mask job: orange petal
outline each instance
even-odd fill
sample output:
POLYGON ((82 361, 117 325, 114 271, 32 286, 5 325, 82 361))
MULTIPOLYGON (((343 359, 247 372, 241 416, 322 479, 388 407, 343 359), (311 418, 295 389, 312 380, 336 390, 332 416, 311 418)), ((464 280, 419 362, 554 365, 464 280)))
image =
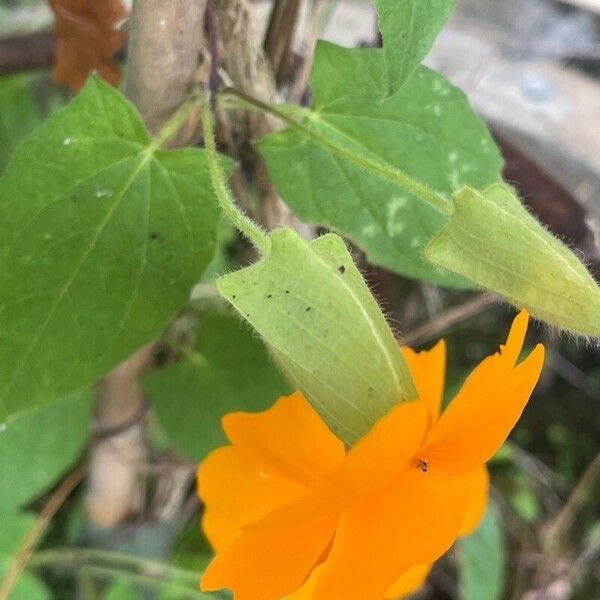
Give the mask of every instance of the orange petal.
POLYGON ((341 463, 345 454, 344 445, 328 428, 318 414, 300 393, 296 392, 290 396, 282 397, 267 411, 256 413, 230 413, 223 418, 223 427, 231 442, 252 462, 269 472, 276 472, 283 476, 309 486, 313 485, 325 474, 329 473, 341 463))
POLYGON ((283 527, 291 524, 340 514, 342 510, 359 501, 367 494, 371 494, 387 485, 400 473, 405 470, 421 445, 425 435, 428 418, 428 410, 424 403, 419 400, 400 403, 386 415, 378 420, 371 430, 349 451, 343 464, 331 474, 325 477, 317 487, 295 501, 268 515, 256 525, 260 527, 283 527))
POLYGON ((424 583, 434 563, 429 564, 424 564, 413 567, 404 573, 388 591, 385 595, 385 599, 398 599, 413 593, 420 589, 424 583))
POLYGON ((415 382, 419 396, 428 406, 434 424, 438 419, 444 392, 446 361, 446 345, 444 340, 440 340, 434 347, 427 351, 416 352, 408 347, 403 347, 402 352, 409 366, 415 382))
POLYGON ((287 503, 306 492, 307 488, 271 472, 265 472, 245 458, 235 447, 227 446, 213 451, 201 464, 198 471, 198 492, 205 504, 205 510, 203 518, 203 528, 214 549, 219 551, 226 547, 239 534, 242 527, 259 519, 270 511, 287 503))
POLYGON ((258 529, 243 533, 223 552, 219 553, 209 565, 201 580, 201 589, 206 590, 229 588, 234 592, 235 600, 278 600, 301 587, 330 544, 336 527, 336 522, 333 518, 319 521, 304 523, 285 529, 258 529))
POLYGON ((508 364, 514 367, 521 352, 528 326, 529 318, 529 313, 525 310, 521 310, 517 316, 513 320, 506 343, 500 347, 500 351, 507 363, 508 364))
POLYGON ((521 351, 528 315, 523 311, 515 320, 507 342, 500 352, 487 358, 472 372, 455 398, 430 432, 423 458, 433 470, 439 469, 448 473, 466 474, 480 467, 490 459, 507 437, 521 415, 540 376, 544 358, 544 348, 539 344, 524 361, 514 369, 514 363, 521 351))
POLYGON ((479 524, 485 513, 489 496, 489 473, 487 467, 484 466, 477 469, 470 474, 466 476, 468 489, 468 500, 465 514, 460 529, 460 536, 465 536, 472 532, 479 524))
POLYGON ((332 475, 329 479, 339 486, 348 489, 353 489, 358 495, 374 491, 388 483, 404 470, 424 441, 429 416, 427 406, 421 399, 401 403, 392 409, 389 413, 378 420, 370 431, 358 441, 348 453, 344 462, 332 475))
POLYGON ((326 563, 322 563, 313 569, 308 579, 299 590, 287 596, 285 600, 313 600, 315 590, 318 579, 326 563))
MULTIPOLYGON (((385 600, 395 600, 413 593, 420 589, 424 583, 433 565, 434 564, 424 564, 413 567, 401 575, 390 589, 385 594, 385 600)), ((320 576, 327 564, 326 561, 313 570, 307 582, 297 591, 287 596, 285 600, 313 600, 317 583, 320 576)))
POLYGON ((391 485, 354 506, 342 515, 330 553, 316 587, 314 600, 329 600, 340 598, 347 600, 380 600, 402 573, 419 564, 433 562, 449 548, 456 538, 466 506, 467 494, 464 478, 423 471, 415 467, 408 467, 391 485))

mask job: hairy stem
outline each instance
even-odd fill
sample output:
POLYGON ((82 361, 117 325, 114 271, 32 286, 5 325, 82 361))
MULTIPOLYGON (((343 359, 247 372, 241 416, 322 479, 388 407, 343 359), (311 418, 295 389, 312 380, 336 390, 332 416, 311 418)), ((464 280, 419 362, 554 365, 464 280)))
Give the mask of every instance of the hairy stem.
POLYGON ((275 105, 266 103, 239 90, 230 87, 226 92, 240 99, 247 105, 252 106, 267 113, 272 114, 339 156, 354 163, 369 173, 374 173, 385 179, 392 182, 425 201, 440 213, 450 217, 453 211, 452 205, 442 196, 423 183, 413 178, 406 173, 384 162, 371 158, 340 145, 281 109, 275 105))
POLYGON ((208 155, 208 161, 212 182, 220 205, 225 215, 236 228, 246 236, 252 242, 262 255, 267 254, 270 249, 270 240, 263 230, 247 216, 240 211, 236 205, 229 190, 220 164, 216 146, 213 125, 213 115, 206 106, 202 113, 202 123, 204 139, 208 155))

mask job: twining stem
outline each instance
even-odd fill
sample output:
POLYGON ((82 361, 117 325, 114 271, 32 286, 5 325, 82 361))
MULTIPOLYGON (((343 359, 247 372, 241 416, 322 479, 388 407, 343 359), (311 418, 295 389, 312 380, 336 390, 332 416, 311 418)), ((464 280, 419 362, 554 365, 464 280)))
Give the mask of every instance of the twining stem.
POLYGON ((200 107, 203 103, 203 99, 196 96, 192 96, 183 104, 177 110, 166 122, 152 141, 150 148, 154 151, 162 147, 171 137, 175 135, 186 122, 194 110, 200 107))
POLYGON ((421 198, 440 213, 446 216, 451 216, 453 209, 450 202, 423 183, 413 178, 404 172, 392 166, 360 154, 331 140, 278 108, 274 105, 265 103, 234 88, 229 88, 224 92, 240 99, 245 105, 256 108, 274 115, 339 156, 349 160, 368 172, 375 173, 421 198))
POLYGON ((158 561, 139 556, 126 554, 94 548, 62 548, 58 547, 39 551, 32 555, 28 565, 33 569, 54 568, 70 568, 75 569, 85 566, 111 568, 114 572, 147 571, 164 580, 172 579, 187 583, 193 586, 197 585, 199 574, 158 561))
POLYGON ((572 492, 563 508, 549 528, 546 537, 547 546, 557 548, 566 539, 570 529, 577 515, 577 511, 581 508, 593 489, 597 481, 600 480, 600 453, 598 453, 594 459, 588 466, 572 492))
POLYGON ((82 481, 86 469, 84 464, 80 464, 62 482, 53 493, 28 532, 7 569, 3 579, 0 583, 0 600, 7 600, 10 595, 34 548, 43 534, 52 518, 78 484, 82 481))
POLYGON ((30 568, 36 569, 57 568, 61 570, 67 569, 99 579, 117 580, 124 579, 139 585, 143 588, 163 589, 177 591, 177 598, 226 598, 217 593, 207 594, 197 589, 200 573, 177 568, 162 562, 137 556, 91 548, 55 548, 34 553, 29 562, 30 568))
POLYGON ((202 112, 202 123, 204 139, 212 182, 220 205, 224 213, 231 223, 251 241, 262 255, 266 255, 270 249, 270 240, 264 231, 253 221, 249 217, 242 213, 235 203, 227 185, 217 152, 213 127, 213 116, 209 107, 205 106, 202 112))

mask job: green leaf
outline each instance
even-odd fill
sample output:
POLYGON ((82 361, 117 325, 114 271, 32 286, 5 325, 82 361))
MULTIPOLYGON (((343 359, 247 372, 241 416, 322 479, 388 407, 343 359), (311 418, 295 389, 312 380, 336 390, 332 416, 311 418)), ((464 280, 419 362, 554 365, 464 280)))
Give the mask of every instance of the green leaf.
POLYGON ((134 107, 109 85, 94 77, 68 106, 52 115, 42 127, 19 147, 0 182, 0 423, 88 384, 159 333, 188 298, 191 287, 198 280, 213 254, 218 212, 203 151, 192 148, 163 153, 153 145, 134 107))
POLYGON ((272 231, 270 253, 258 263, 217 280, 218 289, 263 338, 275 358, 294 385, 311 401, 334 432, 350 445, 369 431, 377 419, 386 413, 400 401, 415 398, 416 394, 410 373, 391 331, 341 238, 334 234, 322 236, 309 244, 288 227, 272 231))
POLYGON ((289 387, 271 363, 263 346, 253 335, 247 326, 241 327, 237 317, 207 313, 203 314, 198 339, 193 348, 185 354, 179 362, 167 368, 148 374, 144 379, 144 388, 161 423, 178 447, 196 460, 201 460, 209 451, 226 442, 220 423, 222 415, 232 411, 257 411, 266 409, 280 396, 290 392, 289 387))
POLYGON ((497 183, 481 193, 468 187, 458 190, 453 199, 455 211, 447 225, 425 250, 425 256, 434 263, 470 279, 474 284, 497 292, 518 307, 528 309, 532 315, 560 328, 582 335, 600 335, 600 289, 581 261, 562 243, 546 230, 522 205, 510 187, 497 183))
POLYGON ((36 105, 30 86, 34 79, 32 75, 19 74, 0 78, 0 173, 4 168, 15 146, 28 134, 41 124, 43 119, 40 111, 36 105))
POLYGON ((383 53, 376 49, 343 49, 328 43, 319 43, 312 80, 316 97, 314 109, 305 113, 299 125, 270 134, 259 143, 259 150, 266 159, 271 176, 284 199, 303 220, 325 226, 345 235, 366 251, 369 261, 405 275, 447 285, 469 287, 465 280, 433 266, 423 258, 424 247, 446 222, 451 206, 445 198, 463 184, 481 188, 500 180, 502 160, 486 128, 473 112, 463 94, 431 70, 420 67, 393 97, 378 101, 374 83, 385 68, 383 53), (423 194, 436 197, 442 208, 435 208, 423 194))
POLYGON ((77 459, 89 434, 90 392, 86 390, 76 392, 55 402, 51 405, 40 407, 8 423, 0 433, 0 478, 3 483, 0 487, 0 513, 4 514, 24 504, 50 487, 66 469, 70 465, 77 459))
MULTIPOLYGON (((2 525, 0 529, 0 582, 1 582, 25 536, 35 521, 35 516, 28 514, 2 513, 2 525)), ((18 600, 46 600, 50 598, 49 592, 40 581, 29 573, 23 572, 18 579, 9 597, 18 600)))
POLYGON ((503 591, 505 554, 500 511, 490 502, 483 520, 479 526, 472 534, 458 541, 458 552, 460 579, 460 600, 500 600, 503 591))
POLYGON ((133 600, 140 599, 141 596, 135 586, 125 578, 120 579, 118 578, 108 588, 104 596, 104 600, 133 600))
POLYGON ((388 93, 392 94, 398 90, 407 78, 419 65, 429 51, 435 39, 456 5, 456 0, 373 0, 379 16, 379 28, 382 34, 388 78, 388 93))
POLYGON ((204 534, 201 525, 199 515, 196 515, 186 527, 176 543, 173 552, 171 562, 174 566, 191 571, 199 572, 205 570, 209 563, 214 557, 214 552, 204 534))

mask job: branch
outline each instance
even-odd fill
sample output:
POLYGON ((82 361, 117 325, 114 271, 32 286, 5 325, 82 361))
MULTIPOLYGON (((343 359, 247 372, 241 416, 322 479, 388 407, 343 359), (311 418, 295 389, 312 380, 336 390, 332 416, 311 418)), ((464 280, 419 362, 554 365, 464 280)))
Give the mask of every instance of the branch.
POLYGON ((25 70, 31 70, 50 67, 54 64, 55 56, 55 39, 52 33, 36 33, 28 35, 11 37, 0 40, 0 75, 6 75, 19 72, 25 70))
MULTIPOLYGON (((234 87, 245 93, 256 97, 268 104, 277 101, 277 90, 270 65, 254 26, 251 9, 246 0, 214 0, 215 10, 219 25, 220 37, 222 45, 222 65, 234 87)), ((236 140, 235 148, 228 148, 232 154, 253 167, 258 192, 261 200, 262 222, 267 229, 280 225, 290 225, 307 237, 311 237, 312 229, 303 224, 278 196, 268 176, 266 168, 261 158, 251 150, 251 142, 281 127, 279 120, 270 115, 253 112, 235 112, 235 122, 229 124, 234 131, 230 135, 230 139, 236 140)), ((236 191, 238 187, 234 180, 232 186, 236 191)))
POLYGON ((80 464, 67 476, 53 492, 32 526, 25 537, 8 568, 0 585, 0 600, 7 600, 34 549, 47 527, 50 521, 72 492, 83 479, 85 472, 85 464, 80 464))
POLYGON ((490 293, 483 293, 464 303, 446 310, 431 320, 404 335, 401 336, 401 342, 404 346, 422 342, 428 339, 438 336, 453 325, 461 322, 481 312, 489 307, 497 301, 497 297, 490 293))
MULTIPOLYGON (((198 119, 193 110, 181 109, 188 101, 194 85, 198 58, 204 42, 204 14, 207 0, 135 0, 132 7, 125 81, 125 91, 141 113, 150 132, 156 137, 154 144, 176 146, 184 146, 196 136, 198 119)), ((100 437, 92 448, 87 503, 88 518, 99 529, 113 528, 141 508, 142 489, 139 474, 146 452, 143 434, 145 403, 139 377, 151 360, 154 347, 150 344, 137 352, 106 376, 100 384, 96 410, 96 427, 102 431, 114 431, 115 435, 100 437)))
POLYGON ((288 0, 284 2, 274 2, 264 42, 264 49, 272 68, 277 85, 281 87, 289 73, 292 58, 294 35, 300 11, 300 0, 288 0))
MULTIPOLYGON (((135 103, 151 133, 156 134, 166 122, 188 98, 194 82, 194 77, 204 40, 204 16, 207 0, 135 0, 131 14, 128 53, 124 87, 126 95, 135 103)), ((183 146, 193 138, 197 130, 182 134, 173 141, 172 145, 183 146)))

